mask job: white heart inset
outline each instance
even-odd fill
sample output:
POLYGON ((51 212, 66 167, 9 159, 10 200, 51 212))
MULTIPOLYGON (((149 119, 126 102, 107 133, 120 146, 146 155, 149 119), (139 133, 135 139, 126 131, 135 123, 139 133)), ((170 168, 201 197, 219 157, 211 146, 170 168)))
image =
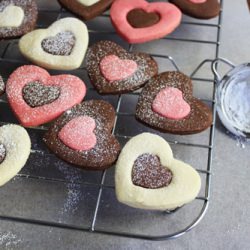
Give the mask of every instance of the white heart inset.
POLYGON ((72 70, 80 67, 84 58, 88 45, 89 37, 87 28, 85 24, 81 21, 76 18, 68 18, 64 18, 54 22, 51 26, 46 29, 39 29, 31 32, 25 35, 20 39, 19 44, 20 52, 30 60, 38 65, 48 69, 67 70, 72 70), (58 34, 67 31, 72 32, 75 38, 75 43, 70 55, 53 55, 45 51, 42 47, 42 41, 49 37, 54 37, 58 34))
POLYGON ((161 210, 174 209, 183 205, 193 200, 199 192, 201 185, 201 180, 199 175, 195 169, 184 162, 174 159, 173 156, 172 151, 168 143, 162 138, 160 136, 148 133, 143 133, 134 137, 126 144, 121 153, 116 164, 115 179, 116 196, 119 201, 130 206, 138 208, 156 210, 161 210), (145 188, 133 184, 132 179, 132 169, 137 158, 146 153, 154 155, 159 157, 162 166, 167 167, 172 173, 172 179, 169 185, 161 188, 153 189, 145 188))
POLYGON ((22 24, 24 17, 24 12, 22 8, 17 6, 9 5, 1 12, 0 13, 0 27, 18 27, 22 24))
POLYGON ((24 128, 20 126, 12 124, 11 124, 0 127, 0 144, 4 146, 6 152, 4 160, 0 163, 0 187, 6 183, 11 179, 22 169, 26 162, 29 156, 31 147, 31 143, 30 138, 28 134, 24 128))
POLYGON ((101 0, 76 0, 85 6, 91 6, 95 4, 101 0))

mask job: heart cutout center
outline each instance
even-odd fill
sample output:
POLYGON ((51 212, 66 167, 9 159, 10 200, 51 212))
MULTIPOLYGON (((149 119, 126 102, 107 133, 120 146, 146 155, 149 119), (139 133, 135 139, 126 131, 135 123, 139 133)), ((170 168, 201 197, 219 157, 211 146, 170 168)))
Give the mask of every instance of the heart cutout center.
POLYGON ((152 107, 153 111, 164 117, 175 120, 179 120, 184 118, 190 114, 191 108, 189 104, 183 99, 183 95, 182 91, 177 88, 171 87, 166 87, 159 92, 153 102, 152 107))
POLYGON ((144 28, 152 26, 156 24, 160 21, 160 15, 155 12, 146 12, 145 10, 141 9, 134 9, 130 11, 129 12, 127 15, 127 20, 130 25, 134 28, 144 28))
POLYGON ((18 27, 22 24, 24 17, 24 12, 22 8, 17 6, 12 5, 8 5, 1 13, 0 11, 0 27, 18 27))
POLYGON ((100 65, 101 72, 106 79, 111 82, 113 81, 117 81, 125 79, 133 75, 136 71, 138 67, 137 63, 135 61, 126 59, 124 60, 121 59, 115 55, 109 55, 107 56, 106 56, 101 60, 100 65))
POLYGON ((37 81, 26 84, 22 90, 23 98, 28 105, 33 108, 42 106, 53 102, 59 98, 60 94, 60 87, 54 86, 48 86, 44 85, 37 81))
POLYGON ((95 136, 94 131, 96 124, 94 119, 88 116, 79 116, 69 121, 60 131, 58 135, 60 140, 67 146, 73 150, 84 151, 90 150, 95 147, 97 141, 95 136))
POLYGON ((73 33, 69 31, 64 31, 66 32, 61 32, 57 34, 57 35, 53 37, 49 37, 42 40, 42 44, 41 44, 44 51, 48 53, 53 55, 68 56, 70 55, 72 51, 76 41, 76 39, 73 33))
POLYGON ((158 156, 146 153, 141 155, 135 160, 132 170, 132 181, 134 185, 139 186, 144 188, 155 189, 164 187, 168 186, 171 182, 172 178, 172 172, 167 168, 161 165, 160 160, 158 156))
POLYGON ((6 156, 6 149, 4 145, 2 144, 0 144, 0 164, 3 162, 6 156))

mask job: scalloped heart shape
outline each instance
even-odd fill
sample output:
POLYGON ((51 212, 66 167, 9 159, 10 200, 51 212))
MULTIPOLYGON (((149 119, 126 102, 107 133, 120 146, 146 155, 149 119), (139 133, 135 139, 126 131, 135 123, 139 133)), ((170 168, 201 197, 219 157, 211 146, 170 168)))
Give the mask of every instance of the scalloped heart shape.
POLYGON ((142 133, 129 140, 122 150, 116 165, 115 176, 115 186, 117 199, 122 203, 137 208, 155 210, 161 210, 174 209, 183 205, 193 200, 198 195, 201 185, 201 180, 197 171, 189 165, 181 161, 174 159, 173 156, 172 151, 168 143, 162 138, 160 136, 148 133, 142 133), (132 176, 131 176, 134 163, 138 157, 146 153, 158 156, 163 167, 167 167, 172 173, 172 179, 169 185, 164 187, 153 189, 143 187, 135 185, 132 181, 132 176))

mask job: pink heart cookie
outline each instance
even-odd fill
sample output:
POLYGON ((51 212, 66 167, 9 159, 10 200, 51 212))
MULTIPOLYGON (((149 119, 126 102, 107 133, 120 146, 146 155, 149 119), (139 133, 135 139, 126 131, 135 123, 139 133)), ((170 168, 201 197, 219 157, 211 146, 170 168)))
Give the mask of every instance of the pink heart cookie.
POLYGON ((103 58, 100 63, 100 68, 103 75, 107 80, 111 82, 113 81, 117 81, 125 79, 129 77, 134 74, 138 67, 136 62, 132 60, 121 60, 120 58, 115 55, 110 55, 103 58))
POLYGON ((96 137, 93 131, 94 131, 95 127, 96 127, 95 120, 92 118, 88 116, 80 116, 73 119, 62 128, 58 135, 61 141, 66 145, 71 148, 75 150, 84 151, 92 149, 96 144, 96 137))
POLYGON ((180 24, 182 14, 180 10, 174 5, 169 3, 161 2, 148 3, 147 1, 143 0, 136 0, 138 1, 130 0, 116 0, 112 5, 110 13, 112 22, 116 29, 119 34, 126 40, 130 43, 142 43, 161 38, 170 33, 180 24), (136 28, 132 27, 127 18, 129 12, 137 9, 142 10, 148 13, 156 13, 160 17, 159 21, 155 24, 151 26, 143 28, 136 28))
POLYGON ((172 87, 166 87, 159 92, 153 102, 152 107, 153 111, 165 117, 170 119, 177 120, 185 118, 189 114, 191 109, 189 104, 183 99, 183 95, 182 91, 176 88, 172 87))
MULTIPOLYGON (((6 89, 6 93, 11 107, 13 111, 23 126, 37 126, 48 122, 56 118, 68 109, 81 102, 86 94, 86 87, 82 80, 75 76, 71 75, 64 75, 52 76, 45 70, 39 67, 30 65, 26 65, 18 68, 11 74, 7 82, 6 89), (25 100, 23 95, 24 93, 24 88, 31 84, 36 84, 53 87, 59 89, 59 96, 54 100, 50 103, 35 107, 31 107, 25 100)), ((49 94, 45 88, 46 95, 51 95, 51 93, 49 94)), ((39 96, 40 98, 39 93, 35 93, 39 96)), ((29 90, 29 93, 33 92, 29 90)), ((30 96, 32 98, 31 93, 30 96)))

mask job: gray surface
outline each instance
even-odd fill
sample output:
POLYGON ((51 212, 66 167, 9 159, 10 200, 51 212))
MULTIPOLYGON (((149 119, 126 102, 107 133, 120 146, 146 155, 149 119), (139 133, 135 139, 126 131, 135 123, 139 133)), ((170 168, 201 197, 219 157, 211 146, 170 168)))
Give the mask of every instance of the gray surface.
MULTIPOLYGON (((190 232, 178 239, 164 242, 151 242, 79 232, 5 222, 1 221, 0 228, 0 249, 52 249, 56 248, 67 249, 250 249, 250 243, 250 211, 250 196, 249 181, 250 171, 248 158, 250 146, 246 145, 245 149, 240 148, 235 140, 229 137, 218 121, 216 133, 211 201, 208 212, 200 224, 190 232), (2 235, 7 235, 10 240, 5 239, 2 235)), ((69 208, 74 210, 73 216, 67 213, 67 204, 63 203, 66 194, 70 188, 61 185, 53 184, 46 185, 42 182, 36 181, 25 181, 17 179, 0 190, 1 203, 0 212, 22 216, 38 217, 44 219, 74 223, 78 225, 90 223, 89 217, 93 211, 95 188, 83 191, 87 194, 69 208), (88 209, 84 206, 88 202, 88 209)), ((222 38, 221 55, 231 60, 237 64, 249 61, 247 44, 250 36, 249 24, 250 20, 245 0, 226 0, 225 6, 222 38)), ((210 47, 203 45, 186 45, 170 42, 164 48, 157 46, 162 42, 156 42, 146 46, 140 46, 140 50, 143 49, 155 52, 168 53, 174 57, 183 72, 188 74, 205 58, 213 58, 213 51, 210 47)), ((148 229, 143 227, 143 216, 138 212, 133 211, 124 215, 122 208, 115 209, 116 217, 110 215, 109 203, 101 203, 105 208, 102 223, 113 221, 114 228, 123 222, 119 220, 120 216, 131 216, 138 219, 131 230, 148 229)), ((84 181, 85 175, 75 170, 65 173, 68 169, 63 163, 57 168, 46 168, 40 173, 76 181, 84 181)), ((203 153, 179 147, 174 149, 175 155, 179 158, 195 164, 198 168, 202 168, 203 153)), ((190 28, 182 27, 176 31, 174 35, 183 35, 192 37, 198 35, 205 39, 214 38, 212 32, 200 29, 194 30, 190 28)), ((29 173, 40 171, 41 163, 50 167, 51 160, 37 157, 36 165, 29 163, 24 170, 29 173)), ((184 210, 178 219, 175 214, 175 220, 169 222, 169 226, 175 227, 187 219, 184 210)), ((206 132, 198 136, 184 138, 183 140, 192 140, 206 143, 207 137, 206 132)), ((211 98, 208 86, 205 91, 200 91, 201 87, 197 88, 197 96, 205 98, 211 98)), ((99 181, 100 174, 92 174, 88 176, 88 181, 99 181)), ((160 220, 155 214, 156 219, 159 223, 151 225, 155 230, 162 230, 160 220)), ((209 68, 205 68, 202 72, 202 76, 211 76, 209 68)), ((106 200, 116 202, 113 195, 109 192, 106 200)), ((191 204, 186 210, 191 210, 186 215, 194 213, 191 204)), ((76 198, 82 187, 78 188, 74 192, 76 198)), ((108 174, 107 182, 112 184, 112 179, 108 174)), ((42 146, 38 140, 36 146, 39 150, 42 146)), ((6 115, 6 121, 14 119, 6 115)), ((121 122, 120 130, 124 128, 121 122)), ((129 221, 126 226, 132 226, 129 221)), ((168 68, 168 64, 161 68, 168 68)), ((135 133, 132 131, 125 131, 129 133, 135 133)))

